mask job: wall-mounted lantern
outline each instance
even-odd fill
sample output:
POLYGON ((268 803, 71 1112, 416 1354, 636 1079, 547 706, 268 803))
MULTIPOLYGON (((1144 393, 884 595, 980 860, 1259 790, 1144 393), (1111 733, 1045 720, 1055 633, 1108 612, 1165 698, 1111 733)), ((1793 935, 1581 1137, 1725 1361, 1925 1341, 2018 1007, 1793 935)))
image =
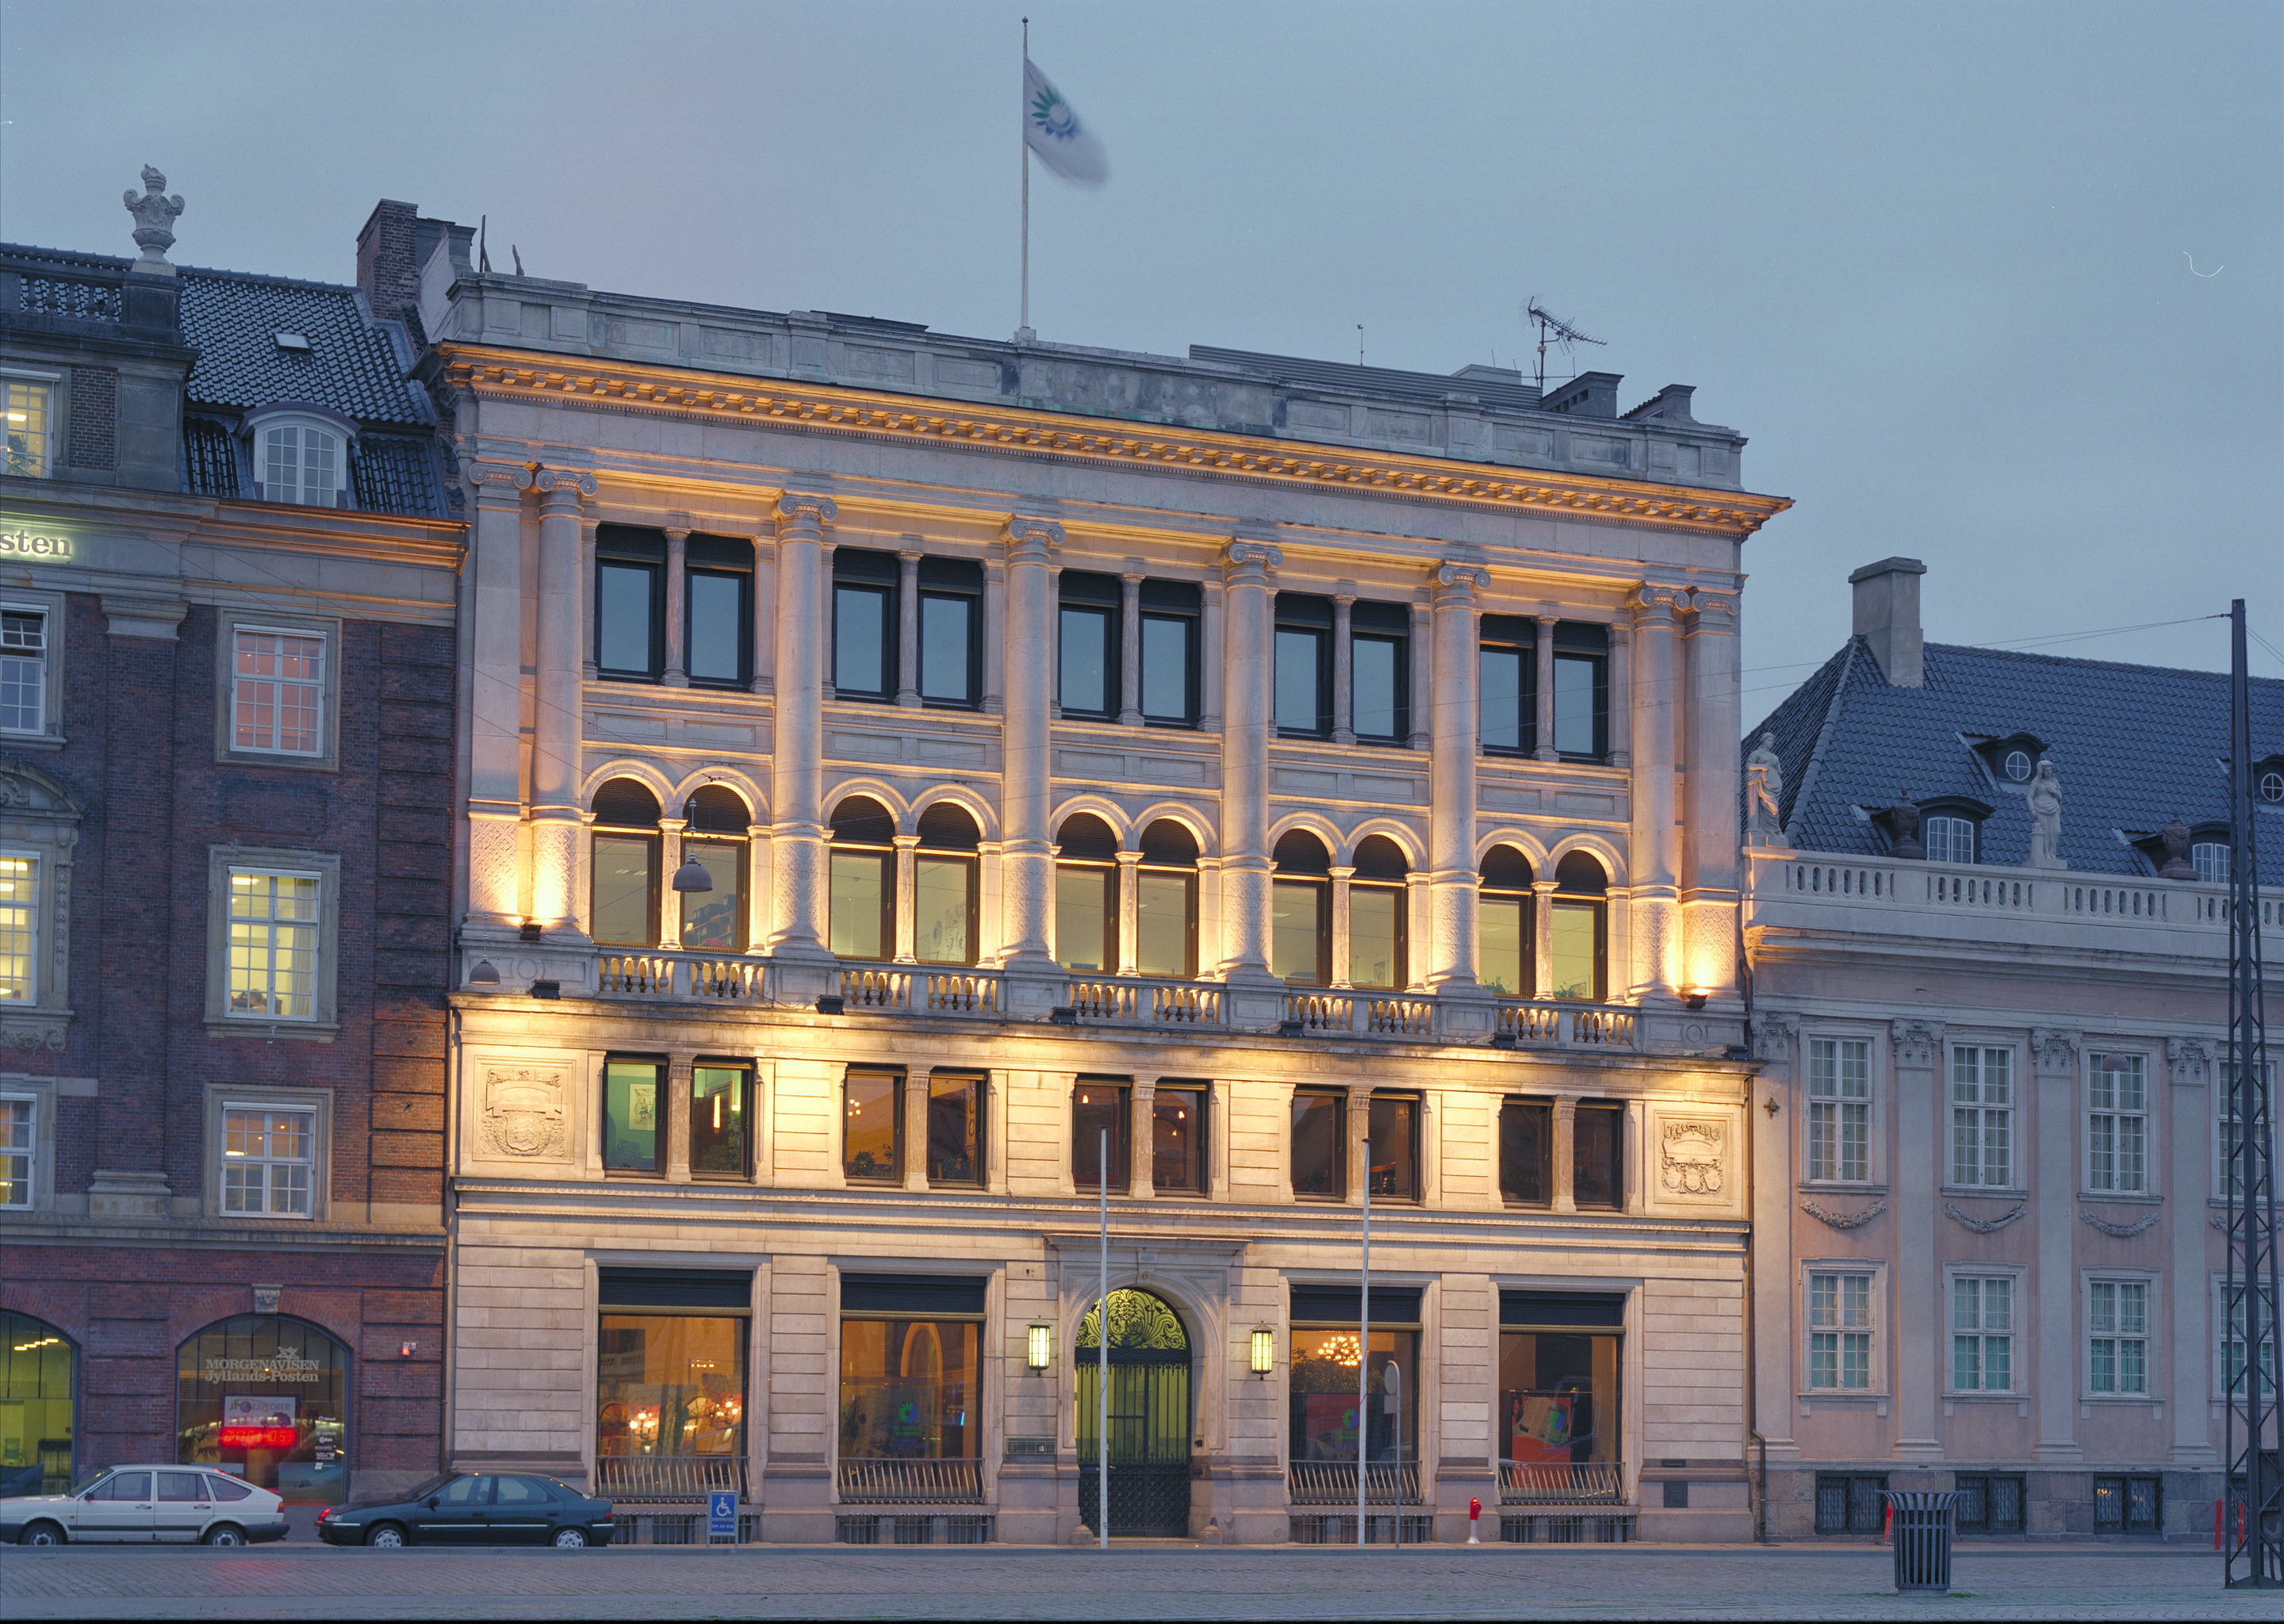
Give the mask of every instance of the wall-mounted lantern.
POLYGON ((1264 1378, 1273 1370, 1275 1362, 1275 1333, 1266 1326, 1255 1329, 1251 1334, 1250 1368, 1255 1378, 1264 1378))
POLYGON ((1028 1327, 1027 1346, 1027 1366, 1032 1372, 1043 1372, 1050 1367, 1052 1358, 1052 1328, 1050 1323, 1041 1321, 1033 1323, 1028 1327))

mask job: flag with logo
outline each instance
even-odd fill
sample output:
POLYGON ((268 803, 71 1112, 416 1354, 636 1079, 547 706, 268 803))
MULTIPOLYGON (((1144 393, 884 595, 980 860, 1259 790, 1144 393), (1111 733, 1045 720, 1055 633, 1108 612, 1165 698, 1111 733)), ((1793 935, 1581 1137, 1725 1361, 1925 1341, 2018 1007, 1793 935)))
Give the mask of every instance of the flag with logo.
POLYGON ((1027 146, 1056 175, 1082 185, 1099 185, 1107 180, 1108 166, 1103 145, 1068 103, 1026 55, 1024 65, 1023 125, 1027 146))

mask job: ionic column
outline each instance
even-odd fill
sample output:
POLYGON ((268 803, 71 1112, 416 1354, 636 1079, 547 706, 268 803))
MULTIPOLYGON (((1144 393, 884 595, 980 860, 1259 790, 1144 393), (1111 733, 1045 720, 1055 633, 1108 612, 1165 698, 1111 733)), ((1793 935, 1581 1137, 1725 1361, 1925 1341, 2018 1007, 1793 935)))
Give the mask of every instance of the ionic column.
POLYGON ((688 531, 686 526, 665 530, 667 543, 664 667, 661 681, 664 686, 688 687, 686 645, 687 639, 686 548, 688 531))
POLYGON ((1475 858, 1477 669, 1476 642, 1476 594, 1489 586, 1489 572, 1477 566, 1446 562, 1436 566, 1432 577, 1434 651, 1431 686, 1431 817, 1428 870, 1433 910, 1426 980, 1431 988, 1468 989, 1476 986, 1478 875, 1475 858))
POLYGON ((1350 964, 1352 942, 1349 913, 1351 882, 1356 869, 1349 865, 1335 865, 1331 868, 1332 948, 1331 987, 1342 989, 1351 987, 1350 964))
MULTIPOLYGON (((1431 692, 1431 644, 1432 612, 1427 605, 1415 602, 1410 607, 1410 635, 1406 642, 1410 666, 1411 724, 1408 746, 1418 751, 1430 748, 1431 734, 1427 724, 1432 706, 1422 706, 1420 697, 1431 692)), ((1467 722, 1471 738, 1477 722, 1471 715, 1467 722)), ((1468 657, 1471 667, 1476 660, 1472 650, 1468 657)))
POLYGON ((922 554, 914 549, 898 551, 899 567, 898 675, 896 701, 900 707, 919 708, 922 702, 918 688, 919 652, 919 566, 922 554))
POLYGON ((755 576, 751 692, 761 694, 773 691, 776 608, 779 595, 773 544, 769 537, 757 535, 753 539, 755 576))
POLYGON ((1537 630, 1535 644, 1536 674, 1535 680, 1536 700, 1534 723, 1537 761, 1551 762, 1558 759, 1554 736, 1554 634, 1558 618, 1551 615, 1534 616, 1537 630))
POLYGON ((1115 973, 1122 977, 1138 976, 1138 866, 1143 855, 1138 851, 1121 850, 1115 855, 1118 869, 1117 952, 1115 973))
POLYGON ((1944 1458, 1938 1404, 1947 1342, 1940 1331, 1944 1316, 1939 1267, 1936 1193, 1942 1180, 1943 1128, 1949 1115, 1941 1096, 1945 1028, 1941 1022, 1901 1019, 1891 1022, 1890 1046, 1894 1062, 1897 1131, 1892 1165, 1896 1224, 1896 1265, 1891 1323, 1897 1327, 1895 1458, 1933 1462, 1944 1458))
POLYGON ((768 949, 780 958, 822 960, 830 957, 823 940, 827 835, 821 808, 823 736, 822 715, 826 616, 824 525, 837 518, 837 506, 829 497, 786 492, 778 500, 774 730, 771 785, 772 929, 768 949))
POLYGON ((1738 755, 1736 745, 1741 727, 1738 691, 1737 601, 1733 596, 1701 589, 1693 594, 1693 611, 1682 640, 1686 669, 1685 839, 1681 841, 1682 974, 1686 990, 1726 999, 1736 988, 1740 858, 1738 755))
POLYGON ((534 717, 531 762, 531 862, 529 917, 545 930, 576 930, 576 882, 582 821, 580 803, 583 621, 580 572, 583 497, 594 496, 598 486, 591 473, 543 468, 533 478, 540 499, 535 621, 534 717))
POLYGON ((1000 964, 1048 972, 1054 968, 1046 930, 1054 883, 1049 825, 1051 781, 1050 730, 1054 606, 1052 555, 1065 539, 1060 524, 1017 514, 1003 527, 1007 571, 1001 833, 1002 911, 1000 964))
MULTIPOLYGON (((1121 726, 1138 727, 1144 725, 1140 702, 1141 668, 1139 591, 1144 577, 1138 571, 1122 574, 1120 700, 1118 720, 1121 726)), ((1128 560, 1131 564, 1139 564, 1141 560, 1128 560)))
MULTIPOLYGON (((581 526, 581 552, 579 568, 580 590, 583 598, 596 579, 597 563, 597 524, 592 519, 583 519, 581 526)), ((598 675, 595 616, 583 613, 581 629, 583 679, 592 682, 598 675)))
POLYGON ((914 887, 916 874, 915 855, 919 840, 918 834, 893 836, 896 871, 896 902, 894 932, 894 959, 899 963, 915 963, 916 914, 914 887))
POLYGON ((1268 745, 1271 735, 1271 571, 1281 564, 1281 550, 1268 543, 1235 538, 1224 548, 1224 628, 1222 833, 1222 955, 1218 971, 1224 980, 1269 981, 1271 863, 1267 832, 1268 745))
POLYGON ((1681 976, 1676 814, 1675 635, 1678 612, 1686 601, 1683 589, 1646 582, 1632 593, 1634 750, 1631 778, 1631 824, 1629 924, 1632 949, 1632 999, 1673 1000, 1681 976))
POLYGON ((1542 1000, 1553 997, 1553 905, 1558 885, 1551 874, 1533 877, 1533 897, 1532 987, 1528 995, 1542 1000))
POLYGON ((1353 720, 1352 607, 1356 596, 1345 581, 1334 597, 1334 743, 1352 746, 1356 740, 1353 720))
POLYGON ((462 465, 474 509, 469 566, 464 574, 463 631, 471 668, 468 740, 468 922, 516 928, 523 917, 520 844, 522 811, 521 736, 523 589, 520 527, 522 493, 531 483, 530 471, 520 465, 471 462, 462 465))
POLYGON ((662 949, 680 949, 681 894, 671 883, 683 861, 682 837, 688 822, 684 817, 661 816, 659 826, 661 831, 661 874, 659 946, 662 949))

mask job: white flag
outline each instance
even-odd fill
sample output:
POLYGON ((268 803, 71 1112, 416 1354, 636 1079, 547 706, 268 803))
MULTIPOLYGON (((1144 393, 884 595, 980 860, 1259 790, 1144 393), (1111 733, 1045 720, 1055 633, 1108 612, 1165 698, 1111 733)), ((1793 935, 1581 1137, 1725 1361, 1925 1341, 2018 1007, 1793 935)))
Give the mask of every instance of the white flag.
POLYGON ((1102 184, 1109 176, 1106 152, 1090 129, 1083 124, 1075 110, 1029 59, 1025 57, 1023 126, 1027 144, 1052 172, 1068 180, 1089 186, 1102 184))

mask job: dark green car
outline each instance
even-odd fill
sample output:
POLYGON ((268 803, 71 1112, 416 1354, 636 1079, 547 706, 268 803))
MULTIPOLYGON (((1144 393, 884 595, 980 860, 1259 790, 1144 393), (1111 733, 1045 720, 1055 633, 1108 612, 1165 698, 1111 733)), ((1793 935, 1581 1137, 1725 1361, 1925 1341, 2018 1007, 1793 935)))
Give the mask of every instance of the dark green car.
POLYGON ((317 1532, 328 1543, 390 1549, 410 1545, 453 1546, 536 1544, 565 1549, 607 1545, 613 1534, 612 1503, 590 1497, 557 1480, 535 1475, 446 1473, 400 1498, 321 1512, 317 1532))

